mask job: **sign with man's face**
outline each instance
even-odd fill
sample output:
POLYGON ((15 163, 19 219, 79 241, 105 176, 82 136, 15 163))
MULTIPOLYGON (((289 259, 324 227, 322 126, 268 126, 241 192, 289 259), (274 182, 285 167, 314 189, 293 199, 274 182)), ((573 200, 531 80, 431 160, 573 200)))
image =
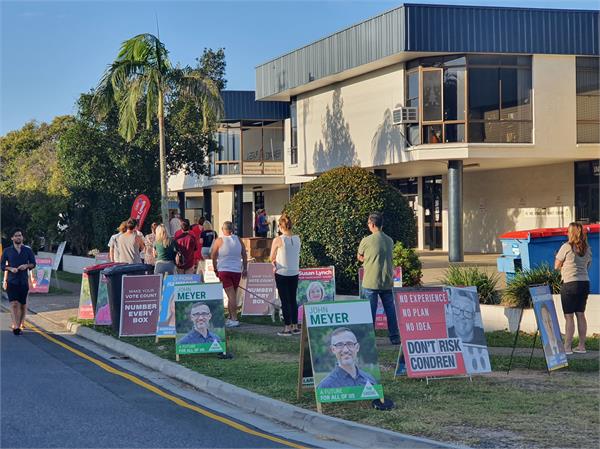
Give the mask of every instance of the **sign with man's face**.
POLYGON ((196 283, 192 284, 174 284, 176 344, 176 354, 225 353, 226 349, 225 321, 222 294, 222 283, 203 284, 196 283))
POLYGON ((29 282, 30 286, 29 293, 49 293, 50 282, 52 269, 53 260, 50 258, 40 258, 36 257, 36 266, 30 273, 30 277, 29 282))
POLYGON ((305 303, 305 311, 314 381, 317 401, 321 403, 377 399, 383 397, 383 389, 380 383, 380 375, 369 301, 344 301, 336 302, 305 303))
POLYGON ((568 362, 560 332, 556 311, 549 286, 545 285, 544 286, 530 287, 529 289, 533 302, 533 306, 534 312, 538 326, 548 368, 549 371, 554 370, 568 366, 568 362))
POLYGON ((122 281, 122 294, 119 336, 153 336, 156 332, 161 293, 162 275, 158 274, 156 275, 147 275, 123 276, 122 281))
POLYGON ((260 316, 270 315, 271 308, 275 301, 275 293, 276 287, 272 264, 268 263, 250 263, 248 266, 246 283, 243 300, 242 314, 260 316))
POLYGON ((178 285, 200 283, 202 277, 198 274, 178 274, 176 275, 167 275, 164 279, 163 284, 162 297, 159 308, 159 317, 157 325, 156 336, 164 338, 170 337, 174 338, 176 336, 175 321, 175 286, 178 285))

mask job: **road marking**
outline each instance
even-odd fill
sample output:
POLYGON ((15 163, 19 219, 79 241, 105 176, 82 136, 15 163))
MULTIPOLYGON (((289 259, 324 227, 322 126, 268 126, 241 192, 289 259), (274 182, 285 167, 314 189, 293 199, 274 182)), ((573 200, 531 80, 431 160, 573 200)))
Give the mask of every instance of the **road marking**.
POLYGON ((180 406, 198 413, 227 425, 245 433, 298 449, 308 449, 307 447, 287 440, 252 429, 244 425, 227 418, 218 415, 210 411, 195 405, 190 404, 177 397, 165 392, 158 388, 130 374, 113 367, 72 347, 48 334, 41 329, 29 322, 26 322, 26 326, 50 341, 87 360, 105 370, 113 374, 124 378, 180 406))

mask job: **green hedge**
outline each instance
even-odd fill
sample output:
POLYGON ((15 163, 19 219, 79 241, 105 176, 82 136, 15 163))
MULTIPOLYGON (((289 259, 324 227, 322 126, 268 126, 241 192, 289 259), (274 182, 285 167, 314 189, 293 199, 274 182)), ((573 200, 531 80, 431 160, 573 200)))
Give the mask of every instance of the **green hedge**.
POLYGON ((367 170, 357 167, 341 167, 325 172, 316 179, 304 185, 284 209, 290 216, 294 224, 294 231, 302 238, 301 266, 308 267, 334 265, 336 269, 336 286, 339 293, 355 294, 358 290, 358 269, 360 265, 356 258, 357 249, 361 239, 370 234, 366 224, 370 212, 382 212, 384 217, 384 232, 394 240, 402 242, 405 247, 413 247, 416 241, 416 229, 414 215, 406 200, 399 191, 367 170))

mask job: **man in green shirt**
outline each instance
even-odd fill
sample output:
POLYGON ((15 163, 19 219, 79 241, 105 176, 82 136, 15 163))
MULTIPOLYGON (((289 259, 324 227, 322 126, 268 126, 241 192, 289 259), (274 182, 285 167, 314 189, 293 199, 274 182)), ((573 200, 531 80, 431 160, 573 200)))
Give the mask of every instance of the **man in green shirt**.
POLYGON ((389 337, 392 344, 400 344, 399 332, 393 294, 393 262, 392 258, 393 248, 393 240, 382 231, 383 219, 381 213, 371 213, 368 219, 368 225, 371 235, 363 238, 359 245, 357 259, 363 263, 364 273, 362 285, 363 297, 370 301, 373 323, 375 323, 376 312, 379 298, 381 299, 387 319, 389 337))

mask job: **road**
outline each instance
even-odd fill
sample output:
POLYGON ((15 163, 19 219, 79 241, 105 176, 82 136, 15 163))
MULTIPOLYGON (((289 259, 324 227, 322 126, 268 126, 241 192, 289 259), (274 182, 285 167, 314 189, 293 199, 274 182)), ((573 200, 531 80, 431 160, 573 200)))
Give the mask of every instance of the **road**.
MULTIPOLYGON (((0 314, 1 376, 1 420, 0 447, 39 447, 184 448, 191 447, 214 448, 258 448, 307 447, 266 433, 230 417, 219 415, 211 418, 172 401, 174 394, 161 389, 157 394, 142 385, 155 385, 150 381, 131 374, 140 384, 116 374, 48 339, 31 329, 16 337, 10 330, 10 316, 3 310, 0 314), (232 427, 236 425, 244 430, 232 427)), ((59 341, 99 361, 99 356, 56 336, 59 341)), ((105 360, 100 360, 119 372, 124 372, 123 368, 105 360)))

